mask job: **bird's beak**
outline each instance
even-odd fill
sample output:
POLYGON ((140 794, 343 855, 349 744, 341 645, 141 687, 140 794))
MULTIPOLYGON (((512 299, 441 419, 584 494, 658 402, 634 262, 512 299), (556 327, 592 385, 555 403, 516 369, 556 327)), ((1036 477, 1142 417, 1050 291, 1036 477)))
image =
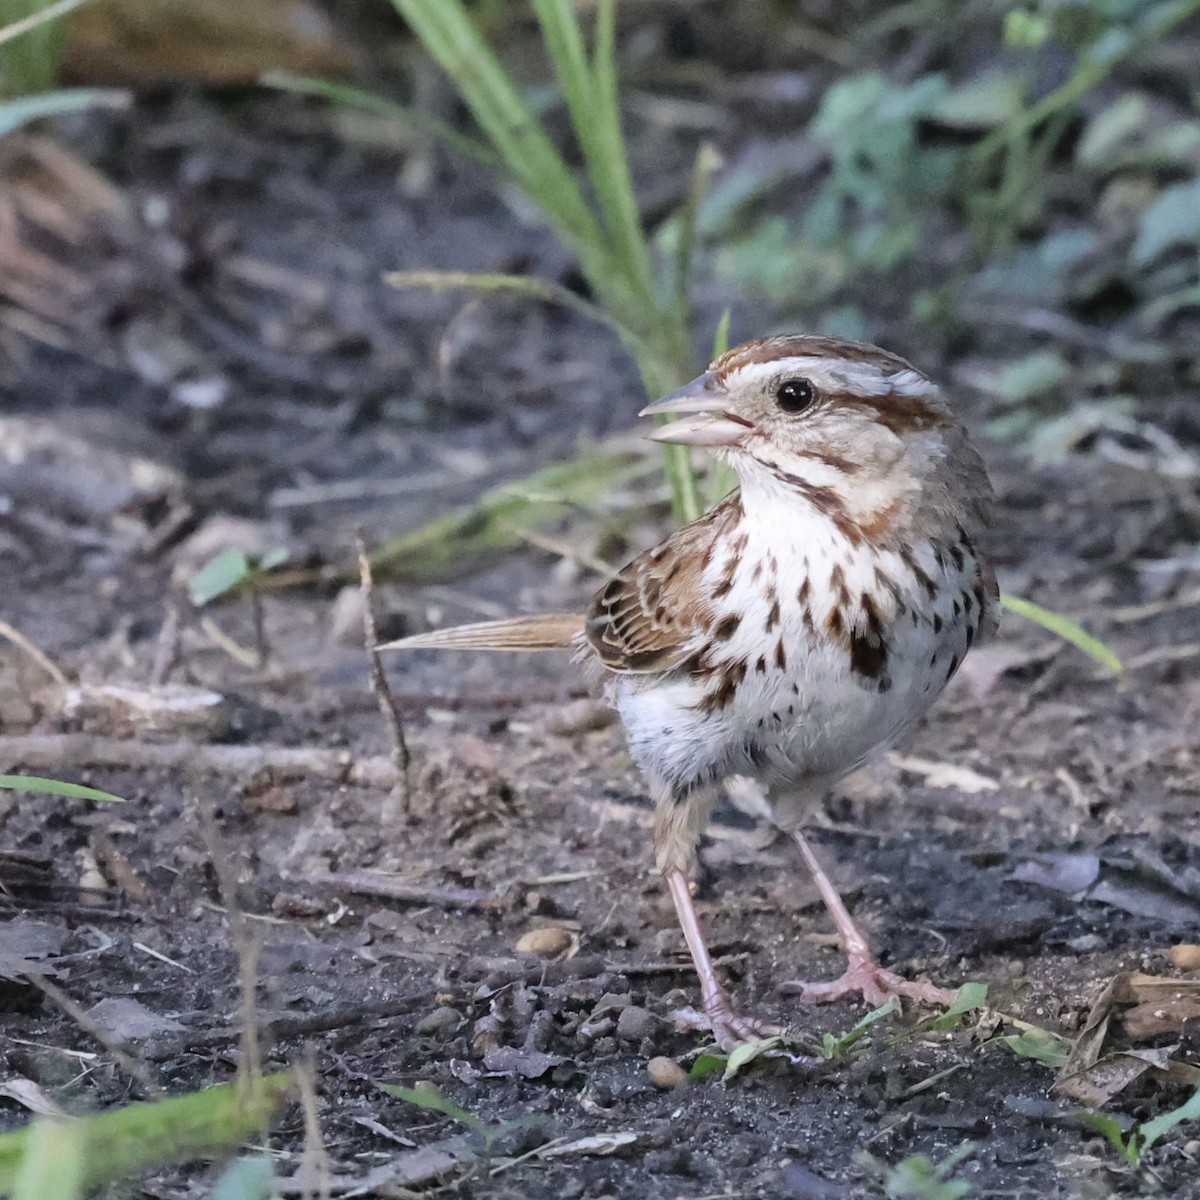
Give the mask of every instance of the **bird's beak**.
POLYGON ((709 447, 736 447, 754 427, 751 423, 727 411, 728 394, 713 372, 706 372, 675 392, 641 410, 638 416, 653 416, 681 414, 700 414, 696 419, 673 422, 654 430, 647 437, 660 442, 709 447))

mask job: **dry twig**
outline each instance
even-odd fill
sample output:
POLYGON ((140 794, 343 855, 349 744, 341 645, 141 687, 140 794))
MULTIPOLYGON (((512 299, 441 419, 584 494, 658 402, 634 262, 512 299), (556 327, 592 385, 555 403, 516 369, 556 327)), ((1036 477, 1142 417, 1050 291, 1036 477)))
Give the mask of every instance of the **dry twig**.
POLYGON ((373 605, 373 582, 370 563, 361 529, 356 535, 356 540, 363 608, 364 642, 370 662, 371 686, 390 734, 392 745, 391 758, 395 771, 395 780, 383 816, 383 824, 390 824, 397 812, 408 818, 411 814, 411 796, 408 773, 411 759, 399 708, 386 678, 377 648, 378 640, 373 605))

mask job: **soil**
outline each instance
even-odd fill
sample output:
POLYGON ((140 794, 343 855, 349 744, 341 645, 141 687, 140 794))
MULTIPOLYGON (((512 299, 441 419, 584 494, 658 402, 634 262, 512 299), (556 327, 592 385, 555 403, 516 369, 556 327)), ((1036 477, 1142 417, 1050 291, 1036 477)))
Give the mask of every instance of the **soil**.
MULTIPOLYGON (((974 1013, 948 1031, 917 1026, 929 1013, 890 1015, 853 1048, 815 1065, 765 1057, 723 1083, 718 1075, 662 1090, 647 1073, 656 1056, 689 1064, 704 1035, 676 1031, 671 1014, 695 1000, 692 976, 664 889, 649 868, 649 805, 621 745, 564 657, 418 656, 388 663, 412 754, 408 816, 376 773, 365 785, 314 772, 215 770, 199 751, 271 746, 377 761, 391 746, 369 684, 353 595, 334 582, 268 590, 261 605, 268 664, 256 664, 254 606, 244 597, 194 610, 180 582, 233 537, 255 553, 286 546, 292 566, 346 565, 359 525, 371 544, 573 451, 581 439, 632 428, 640 400, 632 368, 607 334, 560 310, 394 291, 379 282, 381 268, 526 269, 569 280, 570 260, 478 172, 421 149, 347 141, 325 112, 295 99, 167 93, 77 128, 74 149, 121 189, 145 235, 80 245, 72 266, 101 289, 85 348, 23 339, 3 405, 8 446, 27 445, 47 422, 54 445, 5 466, 0 613, 84 689, 121 681, 147 688, 165 648, 175 650, 171 683, 220 693, 224 720, 194 728, 171 718, 123 743, 136 720, 93 691, 75 707, 21 649, 0 647, 1 766, 89 782, 127 798, 121 807, 11 794, 1 802, 6 955, 31 959, 90 1018, 84 1022, 5 967, 5 1067, 76 1112, 146 1095, 113 1050, 121 1045, 170 1094, 232 1078, 247 1052, 239 1037, 243 980, 252 978, 260 1054, 269 1068, 307 1060, 316 1074, 320 1131, 334 1192, 532 1197, 882 1196, 889 1168, 922 1154, 986 1197, 1200 1196, 1195 1126, 1181 1126, 1130 1168, 1053 1088, 1056 1070, 1002 1042, 1020 1027, 974 1013), (491 1128, 488 1137, 380 1089, 426 1081, 491 1128), (131 749, 124 765, 73 741, 68 756, 14 757, 13 740, 71 733, 131 749), (410 900, 367 894, 365 874, 406 884, 410 900), (182 746, 171 767, 149 765, 134 747, 182 746), (536 929, 557 957, 518 954, 518 941, 536 929), (221 393, 211 409, 189 404, 188 379, 221 393), (181 344, 188 372, 150 378, 181 344)), ((1000 500, 992 544, 1004 587, 1079 618, 1130 665, 1121 682, 1037 627, 1008 616, 999 642, 980 650, 898 754, 846 781, 824 808, 813 835, 885 963, 944 985, 986 982, 993 1009, 1073 1039, 1105 986, 1123 971, 1178 977, 1170 949, 1200 940, 1198 595, 1165 570, 1197 543, 1200 517, 1193 481, 1087 451, 1042 468, 1009 443, 982 439, 1000 500)), ((790 976, 831 977, 842 968, 829 923, 789 846, 729 806, 705 839, 698 905, 731 987, 745 1008, 787 1027, 809 1053, 864 1015, 852 1001, 808 1009, 776 990, 790 976)), ((599 582, 585 567, 540 549, 465 567, 453 584, 381 583, 377 598, 383 635, 505 612, 577 607, 599 582)), ((953 382, 979 345, 907 345, 900 297, 881 298, 881 339, 953 382)), ((1128 1125, 1182 1104, 1189 1087, 1153 1070, 1111 1100, 1107 1109, 1128 1125)), ((1114 1016, 1105 1051, 1170 1047, 1164 1058, 1196 1059, 1195 1022, 1134 1034, 1114 1016)), ((593 545, 609 559, 648 543, 669 525, 658 493, 638 493, 639 519, 593 545)), ((151 1196, 207 1195, 217 1167, 163 1169, 141 1186, 151 1196)), ((305 1144, 304 1112, 291 1106, 273 1134, 280 1177, 295 1176, 305 1144)), ((781 316, 742 307, 735 322, 747 337, 781 316)), ((963 388, 964 412, 982 435, 987 402, 963 388)), ((1170 402, 1142 396, 1144 419, 1168 421, 1170 402)), ((729 301, 714 284, 701 299, 702 319, 729 301)), ((5 1100, 2 1123, 15 1128, 27 1114, 5 1100)))

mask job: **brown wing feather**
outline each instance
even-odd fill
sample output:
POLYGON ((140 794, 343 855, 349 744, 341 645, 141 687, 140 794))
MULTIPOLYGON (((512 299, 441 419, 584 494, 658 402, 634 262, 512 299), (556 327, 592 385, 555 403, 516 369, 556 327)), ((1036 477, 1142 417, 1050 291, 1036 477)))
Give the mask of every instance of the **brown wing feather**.
POLYGON ((632 560, 594 598, 586 615, 585 636, 603 664, 613 672, 632 673, 669 670, 682 664, 692 652, 695 635, 707 629, 711 612, 701 598, 700 581, 718 539, 723 539, 742 518, 741 499, 736 492, 709 513, 681 529, 665 541, 632 560))

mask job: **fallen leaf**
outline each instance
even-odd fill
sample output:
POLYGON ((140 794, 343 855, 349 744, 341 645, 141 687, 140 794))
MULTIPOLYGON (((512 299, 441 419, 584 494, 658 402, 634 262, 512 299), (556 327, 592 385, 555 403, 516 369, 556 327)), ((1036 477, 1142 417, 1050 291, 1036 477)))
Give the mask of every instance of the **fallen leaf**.
POLYGON ((585 1137, 563 1144, 551 1144, 538 1153, 538 1157, 543 1159, 558 1158, 579 1154, 598 1156, 607 1156, 637 1142, 642 1135, 636 1132, 624 1131, 585 1137))
POLYGON ((499 1046, 486 1051, 483 1060, 485 1068, 491 1073, 510 1075, 518 1075, 527 1079, 538 1079, 545 1075, 555 1067, 567 1061, 563 1056, 505 1046, 499 1046))
POLYGON ((122 1042, 144 1040, 166 1033, 185 1032, 185 1027, 173 1019, 161 1016, 130 997, 107 997, 87 1010, 86 1015, 93 1024, 115 1039, 122 1042))
POLYGON ((913 757, 891 754, 888 759, 899 769, 922 777, 929 787, 958 790, 970 794, 1000 789, 998 782, 967 767, 945 762, 937 762, 913 757))
POLYGON ((1083 892, 1095 882, 1100 873, 1100 860, 1097 855, 1089 853, 1064 853, 1039 855, 1018 865, 1011 875, 1015 881, 1029 883, 1071 895, 1083 892))

